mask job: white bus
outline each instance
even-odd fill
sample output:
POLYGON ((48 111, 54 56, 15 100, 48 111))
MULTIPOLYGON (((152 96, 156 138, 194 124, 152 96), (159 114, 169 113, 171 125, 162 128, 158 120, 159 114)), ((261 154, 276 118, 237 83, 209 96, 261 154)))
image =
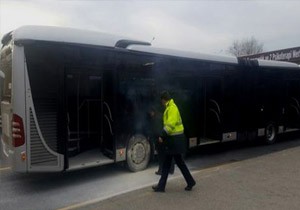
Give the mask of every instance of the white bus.
POLYGON ((211 143, 262 138, 269 144, 274 142, 278 134, 298 129, 300 124, 300 73, 298 65, 290 63, 240 59, 233 57, 214 56, 196 53, 154 48, 148 43, 100 33, 67 28, 40 26, 23 26, 5 35, 2 40, 0 68, 4 79, 1 92, 2 137, 1 142, 4 153, 15 172, 50 172, 71 170, 125 161, 130 171, 138 171, 146 168, 154 151, 152 139, 154 134, 148 112, 154 106, 156 110, 162 112, 159 102, 159 93, 163 90, 169 90, 181 111, 189 148, 211 143))

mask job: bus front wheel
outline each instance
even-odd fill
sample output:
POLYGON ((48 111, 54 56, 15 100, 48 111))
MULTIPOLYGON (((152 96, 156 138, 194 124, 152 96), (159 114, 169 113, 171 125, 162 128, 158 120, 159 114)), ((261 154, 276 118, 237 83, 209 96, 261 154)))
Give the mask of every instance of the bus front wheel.
POLYGON ((150 160, 151 154, 151 147, 149 142, 145 136, 141 135, 135 135, 130 138, 128 142, 126 158, 127 166, 129 170, 134 172, 143 170, 147 167, 150 160))

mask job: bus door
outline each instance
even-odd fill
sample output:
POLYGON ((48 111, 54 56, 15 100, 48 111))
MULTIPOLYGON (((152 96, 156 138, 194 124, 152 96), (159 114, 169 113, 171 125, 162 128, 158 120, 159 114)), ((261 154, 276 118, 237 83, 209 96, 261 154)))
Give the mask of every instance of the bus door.
POLYGON ((102 77, 100 73, 94 70, 88 70, 80 68, 66 71, 65 82, 66 80, 65 89, 66 110, 67 124, 67 152, 69 157, 73 157, 85 153, 93 151, 96 154, 100 154, 100 149, 103 144, 102 131, 102 109, 103 105, 102 100, 102 77))
POLYGON ((222 96, 221 92, 222 88, 222 83, 220 78, 216 77, 210 77, 203 80, 202 92, 202 96, 203 118, 204 123, 200 125, 203 126, 201 130, 202 130, 203 135, 200 140, 200 145, 205 144, 220 142, 222 135, 222 100, 221 102, 222 96))

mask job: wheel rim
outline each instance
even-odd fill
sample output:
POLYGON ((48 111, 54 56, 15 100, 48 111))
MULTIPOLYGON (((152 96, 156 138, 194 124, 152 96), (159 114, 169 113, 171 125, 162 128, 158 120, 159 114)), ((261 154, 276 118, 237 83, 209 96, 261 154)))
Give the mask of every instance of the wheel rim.
POLYGON ((134 145, 133 146, 131 149, 131 158, 133 163, 138 164, 142 163, 145 160, 146 156, 146 152, 145 145, 139 142, 134 145))
POLYGON ((273 125, 269 125, 268 127, 267 125, 266 132, 266 136, 268 141, 273 141, 275 137, 276 133, 275 135, 275 127, 273 125))

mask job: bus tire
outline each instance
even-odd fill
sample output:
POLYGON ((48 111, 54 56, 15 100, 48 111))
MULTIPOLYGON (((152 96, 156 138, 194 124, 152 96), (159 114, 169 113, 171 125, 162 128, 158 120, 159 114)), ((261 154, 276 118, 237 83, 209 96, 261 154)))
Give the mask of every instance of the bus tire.
POLYGON ((277 138, 277 131, 274 123, 268 123, 266 127, 265 138, 265 143, 269 145, 274 144, 277 138))
POLYGON ((126 156, 126 160, 127 166, 130 171, 135 172, 143 170, 147 167, 151 157, 151 146, 147 138, 142 135, 135 135, 130 138, 128 142, 126 156))

